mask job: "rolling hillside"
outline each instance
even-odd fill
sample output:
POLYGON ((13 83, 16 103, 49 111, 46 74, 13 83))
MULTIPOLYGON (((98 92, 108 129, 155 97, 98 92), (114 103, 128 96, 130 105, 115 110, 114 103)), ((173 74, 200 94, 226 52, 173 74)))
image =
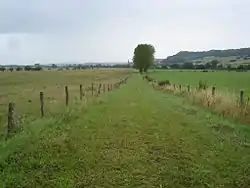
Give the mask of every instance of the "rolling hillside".
POLYGON ((200 63, 203 62, 207 62, 206 60, 211 58, 226 59, 227 62, 234 61, 234 62, 243 61, 249 61, 250 59, 250 48, 242 48, 238 49, 219 50, 215 50, 196 52, 182 51, 172 56, 170 56, 165 59, 160 63, 165 64, 172 64, 177 63, 192 62, 196 62, 200 63))

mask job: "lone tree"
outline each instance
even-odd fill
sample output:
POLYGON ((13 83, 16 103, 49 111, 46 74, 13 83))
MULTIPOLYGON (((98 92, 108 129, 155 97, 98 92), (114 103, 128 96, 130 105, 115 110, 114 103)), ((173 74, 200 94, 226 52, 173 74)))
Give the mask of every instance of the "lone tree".
POLYGON ((141 74, 144 70, 145 73, 152 64, 153 66, 154 60, 154 58, 155 50, 153 46, 149 44, 139 44, 134 50, 134 54, 133 58, 134 68, 138 69, 140 72, 141 74))

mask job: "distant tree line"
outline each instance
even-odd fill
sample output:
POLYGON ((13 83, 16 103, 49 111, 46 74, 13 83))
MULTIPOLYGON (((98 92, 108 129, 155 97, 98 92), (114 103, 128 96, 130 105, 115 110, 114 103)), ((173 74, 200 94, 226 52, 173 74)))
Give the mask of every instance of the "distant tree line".
POLYGON ((190 62, 188 62, 180 64, 162 65, 161 65, 155 68, 166 69, 194 69, 206 71, 207 70, 220 70, 237 71, 245 71, 250 70, 250 64, 242 64, 233 66, 229 64, 225 65, 219 64, 221 63, 217 60, 213 60, 204 64, 197 64, 190 62))
POLYGON ((23 66, 13 67, 1 66, 0 69, 0 71, 4 72, 5 71, 13 72, 14 71, 41 71, 43 68, 40 66, 34 66, 36 67, 29 66, 25 66, 21 67, 23 66))
POLYGON ((127 68, 132 67, 132 65, 126 64, 116 64, 112 65, 108 64, 97 64, 93 65, 75 64, 63 66, 59 66, 55 64, 50 65, 52 66, 35 64, 34 66, 28 66, 30 65, 24 66, 0 66, 0 71, 3 72, 24 71, 40 71, 45 69, 52 70, 54 69, 59 70, 76 70, 87 69, 104 68, 127 68))

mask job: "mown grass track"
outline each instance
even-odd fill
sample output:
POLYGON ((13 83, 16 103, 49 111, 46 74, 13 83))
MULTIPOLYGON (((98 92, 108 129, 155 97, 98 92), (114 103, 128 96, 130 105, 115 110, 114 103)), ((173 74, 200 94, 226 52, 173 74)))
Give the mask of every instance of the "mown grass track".
POLYGON ((1 171, 0 182, 0 187, 127 187, 200 187, 249 187, 250 183, 250 127, 235 123, 216 115, 205 109, 193 106, 181 98, 155 90, 139 76, 134 75, 129 80, 127 85, 123 85, 119 90, 113 91, 103 96, 96 104, 80 109, 73 109, 60 117, 53 117, 42 120, 38 120, 30 125, 21 133, 1 145, 0 152, 1 159, 0 164, 1 171))

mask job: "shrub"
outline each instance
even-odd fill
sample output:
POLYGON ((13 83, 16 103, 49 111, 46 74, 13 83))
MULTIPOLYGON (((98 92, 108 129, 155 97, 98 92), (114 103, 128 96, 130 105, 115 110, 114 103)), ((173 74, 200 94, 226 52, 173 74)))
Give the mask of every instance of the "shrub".
POLYGON ((24 69, 21 67, 16 67, 16 71, 22 71, 24 69))
POLYGON ((25 66, 24 69, 25 71, 29 71, 33 68, 30 66, 25 66))
POLYGON ((204 89, 204 90, 208 88, 208 86, 207 81, 205 81, 199 80, 198 87, 199 90, 204 89))
POLYGON ((150 82, 153 81, 154 81, 154 79, 146 75, 142 77, 144 78, 142 79, 145 79, 150 82))
POLYGON ((202 72, 208 72, 208 70, 202 70, 202 72))
POLYGON ((6 72, 6 68, 4 67, 0 67, 0 71, 4 72, 5 70, 6 72))
POLYGON ((162 80, 164 81, 159 81, 158 83, 158 87, 159 86, 171 85, 170 81, 168 80, 162 80))
POLYGON ((149 82, 154 81, 154 79, 150 77, 147 77, 147 79, 149 82))

